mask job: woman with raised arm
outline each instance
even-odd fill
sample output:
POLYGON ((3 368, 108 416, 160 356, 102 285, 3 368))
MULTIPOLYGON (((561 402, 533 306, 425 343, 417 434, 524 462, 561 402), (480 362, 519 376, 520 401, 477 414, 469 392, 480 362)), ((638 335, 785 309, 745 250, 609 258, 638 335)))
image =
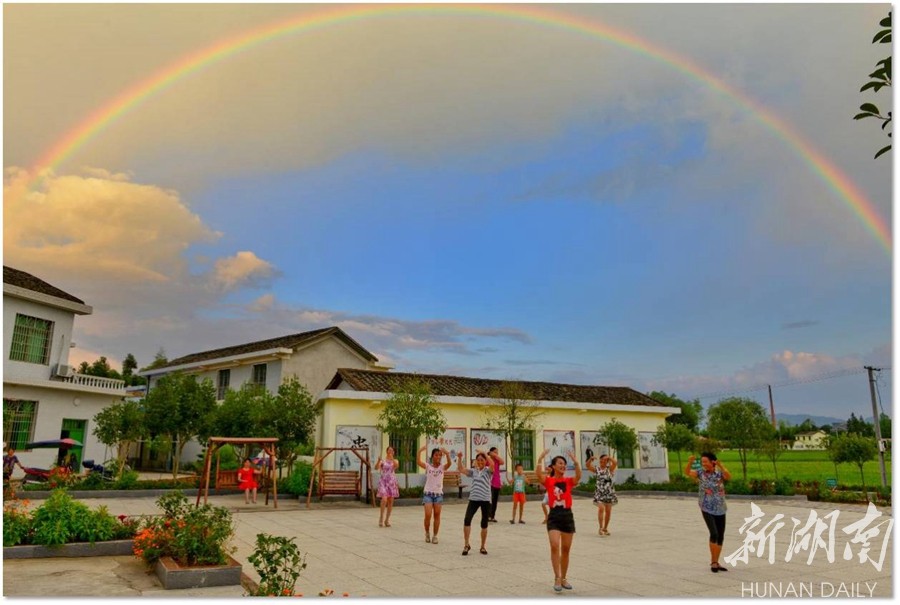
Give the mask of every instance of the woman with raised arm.
POLYGON ((614 482, 615 471, 617 467, 617 461, 606 454, 602 454, 596 466, 594 464, 595 457, 588 458, 587 469, 596 473, 596 486, 593 501, 598 506, 598 533, 602 536, 609 536, 608 527, 611 515, 612 508, 618 501, 615 491, 614 482))
POLYGON ((567 452, 574 466, 575 472, 574 477, 565 477, 567 463, 563 456, 555 456, 549 466, 550 472, 549 476, 544 474, 544 459, 550 450, 544 450, 537 460, 536 473, 538 480, 544 484, 547 492, 549 512, 547 522, 548 539, 550 544, 551 562, 554 573, 554 591, 560 592, 564 589, 573 589, 566 577, 569 561, 569 555, 575 532, 574 517, 572 513, 572 495, 574 487, 581 481, 581 469, 573 451, 567 452))
POLYGON ((386 456, 383 460, 380 454, 375 464, 375 468, 381 473, 377 490, 377 495, 380 499, 380 510, 379 527, 391 527, 390 520, 394 499, 399 497, 399 488, 395 472, 398 467, 397 461, 394 457, 394 447, 388 446, 386 450, 386 456))
POLYGON ((701 456, 701 468, 698 472, 692 469, 696 457, 691 455, 684 470, 686 475, 699 484, 699 504, 703 518, 709 531, 709 547, 711 559, 710 572, 727 572, 727 568, 719 565, 719 558, 722 548, 726 519, 726 509, 724 481, 729 480, 732 476, 712 452, 703 452, 701 456))
POLYGON ((480 554, 487 555, 486 545, 488 521, 491 502, 491 478, 493 473, 498 472, 495 461, 482 451, 478 449, 475 461, 475 468, 471 469, 464 468, 464 459, 461 454, 458 460, 458 471, 472 478, 472 483, 469 494, 469 500, 464 521, 464 548, 461 555, 467 556, 471 548, 469 541, 472 520, 476 511, 481 510, 481 541, 480 554), (492 466, 488 466, 489 461, 492 466))
POLYGON ((418 451, 417 460, 418 466, 425 469, 426 477, 423 496, 424 514, 425 541, 434 544, 438 544, 438 534, 440 527, 441 512, 443 499, 443 478, 445 470, 449 469, 451 461, 449 452, 443 448, 432 448, 430 462, 423 462, 422 455, 427 448, 424 444, 418 451), (442 455, 446 457, 446 463, 441 466, 441 459, 442 455), (433 533, 431 527, 432 514, 434 519, 433 526, 433 533))

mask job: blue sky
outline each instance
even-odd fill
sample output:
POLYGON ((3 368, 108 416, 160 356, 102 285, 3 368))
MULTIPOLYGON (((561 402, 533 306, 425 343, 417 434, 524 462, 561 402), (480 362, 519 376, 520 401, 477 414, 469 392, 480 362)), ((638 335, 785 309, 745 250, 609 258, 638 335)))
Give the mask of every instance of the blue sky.
MULTIPOLYGON (((144 365, 161 346, 170 357, 330 325, 340 326, 397 370, 627 386, 690 397, 730 391, 768 403, 760 384, 793 384, 775 389, 777 411, 839 416, 872 413, 864 372, 817 382, 824 375, 869 365, 891 367, 891 260, 867 230, 792 148, 739 104, 665 64, 598 40, 524 24, 446 17, 365 21, 279 41, 239 55, 177 83, 118 120, 56 170, 39 191, 22 191, 40 153, 109 97, 184 55, 257 25, 320 9, 312 5, 94 6, 7 5, 5 12, 4 261, 59 285, 94 305, 95 315, 80 319, 73 359, 135 355, 144 365), (35 204, 55 209, 38 222, 35 204)), ((869 43, 889 5, 582 5, 553 8, 627 31, 697 63, 791 124, 856 184, 891 223, 891 158, 871 159, 885 141, 876 123, 853 122, 864 78, 886 51, 869 43)), ((891 372, 885 370, 879 384, 885 408, 891 410, 891 372)))

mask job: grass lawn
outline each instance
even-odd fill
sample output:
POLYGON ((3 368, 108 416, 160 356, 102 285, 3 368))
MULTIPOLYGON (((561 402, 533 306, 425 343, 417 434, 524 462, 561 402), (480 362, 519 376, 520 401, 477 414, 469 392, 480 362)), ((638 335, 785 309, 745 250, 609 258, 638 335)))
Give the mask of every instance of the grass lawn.
MULTIPOLYGON (((825 451, 796 451, 790 450, 783 453, 777 460, 777 475, 795 480, 806 481, 816 480, 823 482, 829 478, 836 478, 839 484, 852 485, 860 485, 861 479, 857 465, 841 464, 836 467, 828 458, 825 451)), ((776 479, 771 461, 767 458, 758 456, 752 452, 748 454, 747 479, 776 479)), ((742 478, 742 469, 737 451, 725 450, 716 454, 734 478, 742 478)), ((879 463, 877 459, 864 464, 865 484, 872 487, 881 485, 880 470, 879 463)), ((684 467, 690 454, 681 452, 682 466, 678 467, 678 458, 674 452, 669 452, 668 456, 671 472, 684 467)), ((891 466, 890 453, 886 451, 886 469, 888 485, 891 485, 891 466)))

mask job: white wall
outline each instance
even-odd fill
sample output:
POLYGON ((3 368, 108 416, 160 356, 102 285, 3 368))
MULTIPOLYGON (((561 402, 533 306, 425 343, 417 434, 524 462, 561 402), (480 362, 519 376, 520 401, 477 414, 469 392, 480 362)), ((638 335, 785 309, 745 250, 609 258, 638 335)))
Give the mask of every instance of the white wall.
POLYGON ((3 366, 4 376, 35 379, 49 379, 57 363, 68 364, 69 353, 74 323, 74 313, 25 300, 17 297, 3 296, 3 347, 4 355, 3 366), (13 332, 17 313, 52 321, 53 326, 50 355, 48 365, 17 361, 11 361, 9 357, 13 332))

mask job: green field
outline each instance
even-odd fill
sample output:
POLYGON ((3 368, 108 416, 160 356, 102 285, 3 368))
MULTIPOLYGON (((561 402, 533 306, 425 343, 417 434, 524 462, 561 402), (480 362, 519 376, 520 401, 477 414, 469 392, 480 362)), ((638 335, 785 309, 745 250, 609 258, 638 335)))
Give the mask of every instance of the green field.
MULTIPOLYGON (((835 465, 828 459, 825 451, 787 451, 777 460, 778 478, 786 477, 796 481, 809 481, 816 480, 823 482, 829 478, 836 478, 839 484, 848 485, 860 485, 861 478, 857 465, 839 464, 835 470, 835 465)), ((775 479, 775 474, 771 461, 766 458, 750 453, 748 457, 747 472, 747 479, 775 479)), ((742 478, 742 469, 737 451, 726 450, 716 454, 734 478, 742 478)), ((865 484, 872 487, 881 485, 879 462, 875 460, 864 464, 865 484)), ((673 473, 678 467, 678 459, 674 452, 668 452, 669 466, 673 473)), ((891 485, 891 468, 890 453, 886 452, 886 469, 888 485, 891 485)), ((687 461, 689 454, 681 452, 682 468, 687 461)))

